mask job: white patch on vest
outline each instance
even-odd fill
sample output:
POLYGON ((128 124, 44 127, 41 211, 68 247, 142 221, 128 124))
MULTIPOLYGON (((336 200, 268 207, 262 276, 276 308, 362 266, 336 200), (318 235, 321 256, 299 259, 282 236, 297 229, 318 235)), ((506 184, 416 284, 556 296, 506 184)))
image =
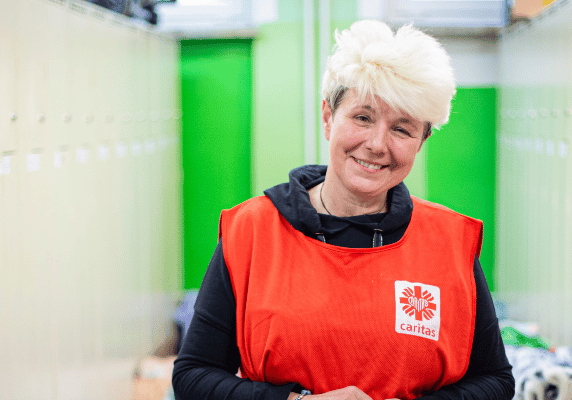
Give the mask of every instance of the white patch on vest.
POLYGON ((437 341, 439 337, 440 321, 440 291, 439 287, 416 282, 400 281, 395 281, 396 324, 395 329, 397 333, 412 335, 426 338, 437 341))

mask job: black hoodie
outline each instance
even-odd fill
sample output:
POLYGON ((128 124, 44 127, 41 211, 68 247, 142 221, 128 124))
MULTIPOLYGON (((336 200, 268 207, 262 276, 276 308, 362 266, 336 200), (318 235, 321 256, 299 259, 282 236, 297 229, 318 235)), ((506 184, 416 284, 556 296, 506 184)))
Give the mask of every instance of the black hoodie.
MULTIPOLYGON (((177 399, 226 400, 286 400, 290 392, 300 393, 302 388, 296 383, 280 386, 240 379, 234 375, 240 365, 240 357, 236 341, 236 306, 229 275, 222 250, 222 242, 219 242, 209 265, 199 292, 191 325, 175 364, 173 375, 173 385, 177 399)), ((265 191, 266 195, 286 220, 296 229, 308 236, 318 240, 316 233, 322 233, 327 243, 345 247, 372 247, 375 229, 382 231, 382 245, 395 243, 404 235, 410 220, 413 204, 407 189, 402 182, 388 192, 388 213, 341 218, 318 213, 311 203, 307 190, 324 181, 326 170, 325 166, 310 165, 291 170, 289 182, 278 185, 265 191)), ((460 381, 420 398, 426 400, 448 399, 501 400, 511 400, 514 394, 514 379, 505 353, 491 296, 479 261, 475 255, 474 271, 477 293, 477 307, 473 345, 469 366, 465 375, 460 381)))

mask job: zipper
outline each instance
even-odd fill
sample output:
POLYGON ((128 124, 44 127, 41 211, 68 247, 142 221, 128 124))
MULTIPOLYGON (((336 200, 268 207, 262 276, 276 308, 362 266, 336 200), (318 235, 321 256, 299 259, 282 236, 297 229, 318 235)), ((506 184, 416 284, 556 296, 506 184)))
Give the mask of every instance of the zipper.
POLYGON ((383 231, 379 229, 374 229, 374 233, 372 247, 381 247, 383 244, 383 238, 381 233, 383 231))
MULTIPOLYGON (((374 229, 374 234, 372 243, 372 247, 381 247, 383 244, 382 230, 378 229, 374 229)), ((325 237, 323 233, 316 233, 317 239, 324 243, 326 243, 325 237)))

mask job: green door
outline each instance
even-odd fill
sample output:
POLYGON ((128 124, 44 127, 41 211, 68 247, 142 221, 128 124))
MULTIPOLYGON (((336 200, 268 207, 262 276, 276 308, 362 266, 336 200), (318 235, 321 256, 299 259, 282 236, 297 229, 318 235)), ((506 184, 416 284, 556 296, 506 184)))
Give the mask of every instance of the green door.
POLYGON ((246 39, 231 40, 185 40, 181 42, 181 69, 183 118, 182 125, 183 177, 184 261, 184 289, 199 287, 218 240, 218 220, 222 209, 229 208, 251 197, 250 149, 252 96, 252 40, 246 39))

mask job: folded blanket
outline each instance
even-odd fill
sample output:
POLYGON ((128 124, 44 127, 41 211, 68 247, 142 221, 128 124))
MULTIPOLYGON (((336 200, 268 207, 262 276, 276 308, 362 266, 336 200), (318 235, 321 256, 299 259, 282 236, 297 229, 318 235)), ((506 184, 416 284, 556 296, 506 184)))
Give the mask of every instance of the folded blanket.
POLYGON ((544 349, 506 345, 506 351, 509 361, 513 367, 513 373, 516 383, 516 387, 515 400, 572 400, 572 358, 570 358, 570 350, 562 349, 553 353, 544 349))

